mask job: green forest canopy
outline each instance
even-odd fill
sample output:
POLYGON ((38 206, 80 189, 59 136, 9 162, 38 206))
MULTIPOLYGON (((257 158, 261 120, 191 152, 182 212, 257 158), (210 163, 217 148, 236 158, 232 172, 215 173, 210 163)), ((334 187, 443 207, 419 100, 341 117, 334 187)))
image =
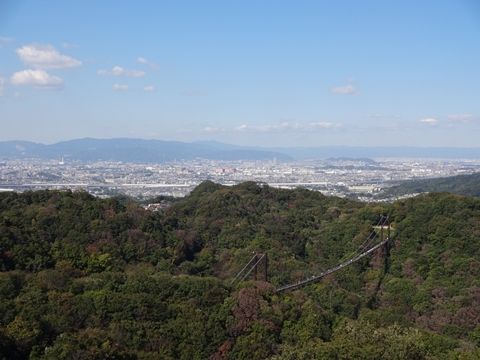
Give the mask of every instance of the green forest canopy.
POLYGON ((133 202, 96 198, 84 192, 52 191, 0 194, 0 354, 7 359, 373 359, 478 359, 480 355, 480 200, 445 193, 424 195, 391 204, 368 204, 332 197, 308 190, 280 190, 249 182, 230 188, 207 182, 163 212, 149 212, 133 202), (380 251, 313 285, 286 294, 276 294, 273 287, 318 273, 357 250, 381 214, 389 215, 395 228, 395 240, 389 253, 380 251), (248 281, 232 289, 229 281, 251 256, 253 251, 267 252, 270 259, 270 283, 248 281))

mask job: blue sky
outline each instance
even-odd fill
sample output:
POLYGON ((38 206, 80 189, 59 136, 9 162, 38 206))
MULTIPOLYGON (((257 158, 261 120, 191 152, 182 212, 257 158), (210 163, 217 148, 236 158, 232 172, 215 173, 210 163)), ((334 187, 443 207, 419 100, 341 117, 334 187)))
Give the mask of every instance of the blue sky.
POLYGON ((0 140, 24 139, 47 143, 79 137, 132 137, 187 141, 214 140, 247 145, 282 146, 361 145, 370 146, 480 146, 480 4, 477 0, 329 1, 232 1, 89 1, 42 1, 0 0, 0 140))

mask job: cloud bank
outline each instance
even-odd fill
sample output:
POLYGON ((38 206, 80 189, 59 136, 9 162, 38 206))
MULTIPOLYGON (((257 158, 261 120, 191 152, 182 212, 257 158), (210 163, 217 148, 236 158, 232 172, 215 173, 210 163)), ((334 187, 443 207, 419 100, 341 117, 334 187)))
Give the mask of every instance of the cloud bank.
POLYGON ((205 127, 203 131, 207 133, 220 133, 231 132, 254 133, 281 133, 290 132, 294 133, 305 132, 316 132, 341 127, 341 125, 328 122, 313 122, 305 123, 285 121, 277 124, 254 125, 248 124, 242 124, 232 128, 225 128, 210 126, 205 127))

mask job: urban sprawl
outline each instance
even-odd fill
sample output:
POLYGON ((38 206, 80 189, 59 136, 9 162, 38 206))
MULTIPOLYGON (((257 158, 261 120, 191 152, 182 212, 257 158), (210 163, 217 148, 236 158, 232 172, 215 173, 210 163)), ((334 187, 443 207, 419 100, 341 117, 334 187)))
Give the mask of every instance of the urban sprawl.
POLYGON ((253 181, 280 188, 294 188, 301 187, 340 197, 352 196, 364 201, 371 200, 384 189, 403 180, 441 177, 473 173, 480 170, 480 160, 396 159, 354 159, 336 158, 323 160, 290 162, 278 162, 274 159, 267 161, 215 161, 199 159, 194 161, 178 161, 161 164, 146 164, 100 161, 88 163, 64 160, 49 160, 29 159, 0 161, 0 191, 20 191, 44 189, 60 189, 85 190, 96 196, 105 197, 123 194, 139 199, 146 199, 161 195, 177 197, 185 196, 203 181, 207 180, 226 185, 233 185, 246 181, 253 181))

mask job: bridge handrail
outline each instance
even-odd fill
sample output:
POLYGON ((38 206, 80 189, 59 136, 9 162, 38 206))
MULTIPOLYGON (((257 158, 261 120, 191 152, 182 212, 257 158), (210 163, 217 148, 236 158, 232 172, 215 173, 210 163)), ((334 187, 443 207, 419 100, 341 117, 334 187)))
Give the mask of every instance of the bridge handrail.
POLYGON ((316 281, 349 265, 354 263, 358 261, 369 254, 388 242, 391 238, 387 238, 366 251, 327 270, 323 272, 318 275, 293 283, 285 285, 276 289, 276 292, 280 292, 284 291, 305 285, 316 281))

